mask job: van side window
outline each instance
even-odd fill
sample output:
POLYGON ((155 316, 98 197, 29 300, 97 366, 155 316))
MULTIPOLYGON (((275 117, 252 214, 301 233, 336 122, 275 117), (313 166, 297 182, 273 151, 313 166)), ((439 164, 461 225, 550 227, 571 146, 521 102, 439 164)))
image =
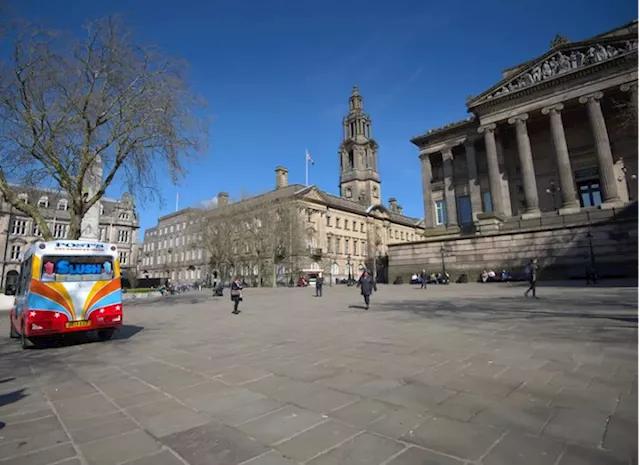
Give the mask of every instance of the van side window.
POLYGON ((29 288, 30 283, 32 275, 32 270, 33 256, 22 262, 21 267, 19 280, 18 285, 17 295, 24 295, 29 288))

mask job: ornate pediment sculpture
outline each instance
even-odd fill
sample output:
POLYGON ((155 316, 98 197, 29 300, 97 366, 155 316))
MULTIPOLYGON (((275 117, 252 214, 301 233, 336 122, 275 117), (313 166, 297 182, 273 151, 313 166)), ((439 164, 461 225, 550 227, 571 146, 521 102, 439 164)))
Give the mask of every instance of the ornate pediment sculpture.
POLYGON ((539 83, 556 77, 563 74, 574 72, 583 68, 637 52, 638 44, 637 39, 618 42, 588 44, 573 48, 563 47, 560 43, 555 47, 562 47, 562 50, 558 50, 540 61, 527 68, 516 76, 506 81, 483 98, 479 99, 480 102, 489 100, 530 87, 539 83))

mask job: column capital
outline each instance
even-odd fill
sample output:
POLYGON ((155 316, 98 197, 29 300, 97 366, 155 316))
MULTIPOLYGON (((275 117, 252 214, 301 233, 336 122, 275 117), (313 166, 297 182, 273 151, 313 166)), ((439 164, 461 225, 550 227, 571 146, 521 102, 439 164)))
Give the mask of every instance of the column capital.
POLYGON ((637 91, 638 87, 638 81, 634 81, 634 82, 625 83, 620 86, 620 90, 623 92, 628 92, 633 90, 637 91))
POLYGON ((528 113, 524 113, 510 118, 509 117, 508 122, 509 124, 522 123, 526 122, 529 118, 529 117, 528 113))
POLYGON ((553 114, 561 112, 564 108, 564 104, 560 103, 561 104, 557 104, 542 108, 541 113, 544 115, 553 114))
POLYGON ((492 123, 482 126, 480 126, 477 130, 479 134, 488 133, 493 133, 497 127, 496 123, 492 123))
POLYGON ((475 137, 468 137, 464 140, 463 145, 466 148, 464 149, 475 148, 475 145, 474 145, 479 138, 477 136, 475 137))
POLYGON ((597 92, 590 94, 585 95, 580 97, 579 101, 581 104, 585 104, 591 101, 595 101, 599 100, 603 98, 603 94, 601 91, 597 91, 597 92))
POLYGON ((454 159, 453 158, 452 146, 447 146, 441 150, 443 161, 450 160, 454 159))

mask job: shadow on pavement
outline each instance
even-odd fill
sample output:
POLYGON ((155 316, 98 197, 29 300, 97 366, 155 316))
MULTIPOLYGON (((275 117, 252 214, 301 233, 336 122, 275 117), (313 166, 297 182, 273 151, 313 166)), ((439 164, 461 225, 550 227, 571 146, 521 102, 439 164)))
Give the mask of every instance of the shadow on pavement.
POLYGON ((379 303, 372 307, 372 311, 385 312, 408 312, 426 318, 437 320, 464 328, 494 327, 498 324, 506 323, 510 325, 505 334, 514 335, 523 333, 552 338, 556 337, 581 341, 586 340, 604 342, 621 341, 636 338, 638 323, 638 306, 629 299, 610 297, 577 298, 573 296, 561 297, 547 297, 543 295, 539 300, 527 299, 522 296, 482 298, 467 298, 408 300, 379 303))
MULTIPOLYGON (((4 394, 0 394, 0 407, 2 407, 18 401, 28 396, 24 393, 25 389, 24 388, 4 394)), ((0 422, 0 424, 0 430, 2 427, 0 422)))
MULTIPOLYGON (((91 332, 80 332, 76 333, 69 333, 44 339, 35 347, 38 349, 55 349, 78 345, 85 344, 90 344, 98 342, 103 342, 98 339, 96 335, 91 332)), ((143 330, 145 327, 134 325, 128 325, 124 324, 115 333, 110 341, 127 340, 134 336, 143 330)))

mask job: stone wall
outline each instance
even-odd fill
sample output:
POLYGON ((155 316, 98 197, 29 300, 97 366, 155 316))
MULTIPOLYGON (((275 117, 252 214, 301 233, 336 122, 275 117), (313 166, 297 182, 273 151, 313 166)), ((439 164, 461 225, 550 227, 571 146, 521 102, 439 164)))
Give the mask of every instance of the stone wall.
POLYGON ((492 269, 497 272, 503 269, 519 273, 531 258, 537 257, 542 268, 541 279, 569 279, 583 277, 586 265, 590 260, 592 250, 597 273, 602 276, 635 277, 638 272, 638 223, 637 202, 620 211, 595 211, 593 217, 602 219, 584 222, 585 212, 576 215, 563 217, 556 215, 545 222, 544 217, 536 222, 518 223, 516 228, 509 223, 510 229, 467 237, 434 237, 427 240, 409 244, 393 245, 389 247, 389 275, 390 281, 401 275, 406 283, 410 275, 424 269, 430 272, 440 272, 442 268, 442 248, 445 248, 445 266, 454 281, 464 272, 469 275, 469 279, 475 281, 483 269, 492 269))

